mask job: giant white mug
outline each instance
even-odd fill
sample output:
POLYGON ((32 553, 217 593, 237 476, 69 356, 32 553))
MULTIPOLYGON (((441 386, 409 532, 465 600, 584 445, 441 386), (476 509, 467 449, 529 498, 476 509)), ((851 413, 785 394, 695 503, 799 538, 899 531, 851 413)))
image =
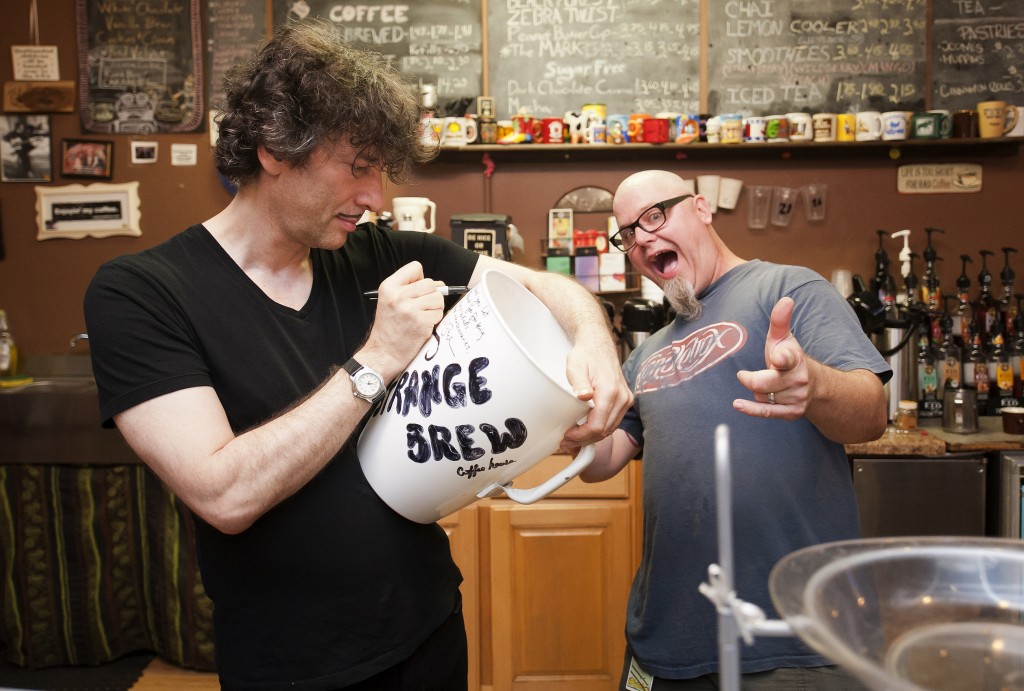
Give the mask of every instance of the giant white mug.
POLYGON ((373 411, 358 441, 358 454, 364 475, 378 496, 400 515, 419 523, 432 523, 484 497, 503 492, 519 503, 530 504, 548 495, 580 473, 593 460, 594 446, 585 447, 565 468, 535 488, 512 489, 513 480, 557 450, 566 430, 586 418, 590 406, 573 393, 564 372, 571 342, 551 313, 531 292, 503 273, 492 270, 447 313, 406 371, 392 384, 384 401, 373 411))

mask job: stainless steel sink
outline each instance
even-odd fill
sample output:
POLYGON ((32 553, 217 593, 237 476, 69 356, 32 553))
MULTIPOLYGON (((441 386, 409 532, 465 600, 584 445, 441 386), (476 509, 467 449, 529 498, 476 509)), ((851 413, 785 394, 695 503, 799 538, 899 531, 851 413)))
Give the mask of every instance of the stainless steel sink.
POLYGON ((27 356, 23 362, 22 373, 33 377, 33 382, 24 385, 0 389, 0 463, 71 464, 106 464, 140 463, 116 429, 101 429, 97 390, 88 354, 75 355, 27 356))

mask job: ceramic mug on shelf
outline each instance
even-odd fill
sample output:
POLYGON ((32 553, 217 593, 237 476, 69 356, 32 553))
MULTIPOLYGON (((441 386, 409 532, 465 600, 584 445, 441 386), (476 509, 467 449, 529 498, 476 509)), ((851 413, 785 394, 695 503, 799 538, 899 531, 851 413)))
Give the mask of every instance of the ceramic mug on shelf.
POLYGON ((836 139, 839 141, 855 141, 857 133, 857 116, 852 113, 842 113, 837 115, 836 124, 836 139))
POLYGON ((790 121, 788 117, 780 114, 768 116, 765 131, 765 137, 770 142, 782 142, 790 140, 790 121))
POLYGON ((953 113, 952 118, 952 138, 973 138, 977 136, 978 118, 977 110, 967 109, 961 109, 953 113))
POLYGON ((441 146, 462 146, 470 144, 476 141, 478 133, 478 129, 475 119, 467 117, 445 117, 441 133, 440 140, 441 146))
POLYGON ((1003 101, 987 101, 978 103, 977 109, 978 115, 978 130, 980 138, 995 138, 1004 136, 1016 125, 1017 110, 1003 101))
POLYGON ((905 111, 888 111, 882 114, 882 139, 888 141, 907 139, 907 117, 905 111))
POLYGON ((813 140, 816 142, 834 142, 837 138, 837 114, 833 113, 823 112, 821 113, 815 113, 812 117, 813 140))
POLYGON ((883 129, 882 117, 880 111, 861 111, 856 114, 856 141, 876 141, 880 139, 882 135, 883 129))
POLYGON ((911 128, 910 133, 912 138, 917 139, 937 139, 941 137, 943 121, 942 115, 938 113, 928 112, 916 113, 911 117, 911 128))
POLYGON ((814 138, 813 119, 810 114, 802 112, 792 112, 785 115, 789 122, 789 137, 791 141, 810 141, 814 138))

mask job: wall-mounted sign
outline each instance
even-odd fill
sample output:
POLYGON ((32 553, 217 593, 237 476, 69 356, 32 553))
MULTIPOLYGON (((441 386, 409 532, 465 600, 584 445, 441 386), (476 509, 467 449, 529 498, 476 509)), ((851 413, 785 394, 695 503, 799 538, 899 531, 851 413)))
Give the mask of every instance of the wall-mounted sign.
POLYGON ((142 134, 199 131, 203 125, 202 53, 199 0, 169 0, 151 3, 109 2, 102 0, 77 0, 80 106, 82 125, 84 131, 107 134, 142 134))
POLYGON ((982 187, 982 167, 977 164, 951 163, 949 164, 923 164, 905 165, 898 168, 897 189, 900 194, 927 194, 980 192, 982 187))
POLYGON ((20 81, 59 81, 58 46, 25 45, 11 46, 14 78, 20 81))
POLYGON ((88 185, 77 184, 58 187, 35 187, 38 232, 37 239, 103 237, 118 235, 140 236, 140 204, 138 194, 139 182, 120 184, 96 183, 88 185))

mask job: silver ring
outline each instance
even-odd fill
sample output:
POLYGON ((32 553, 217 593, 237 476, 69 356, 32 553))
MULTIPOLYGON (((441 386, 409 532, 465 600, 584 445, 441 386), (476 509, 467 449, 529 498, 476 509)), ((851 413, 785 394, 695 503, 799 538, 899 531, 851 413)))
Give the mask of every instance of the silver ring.
POLYGON ((776 403, 776 396, 774 392, 770 392, 768 395, 767 399, 769 404, 775 405, 776 403))

